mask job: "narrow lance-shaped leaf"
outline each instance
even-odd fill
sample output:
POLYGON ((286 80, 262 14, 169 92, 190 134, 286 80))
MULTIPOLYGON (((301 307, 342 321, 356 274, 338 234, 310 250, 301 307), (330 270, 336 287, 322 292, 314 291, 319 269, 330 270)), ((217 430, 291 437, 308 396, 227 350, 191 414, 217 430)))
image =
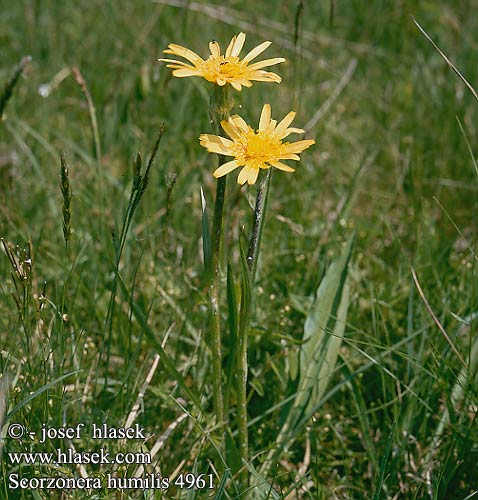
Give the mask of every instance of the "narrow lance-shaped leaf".
POLYGON ((303 344, 299 354, 300 376, 296 400, 290 410, 290 424, 295 427, 303 415, 307 414, 313 408, 323 395, 334 370, 344 331, 349 299, 349 289, 346 283, 348 262, 350 258, 353 241, 352 236, 340 258, 333 262, 323 279, 319 287, 313 304, 304 325, 303 344))
POLYGON ((203 250, 204 266, 207 278, 211 275, 212 269, 212 247, 210 227, 207 211, 207 206, 203 190, 201 187, 200 194, 201 198, 202 220, 202 232, 203 250))
POLYGON ((225 394, 224 399, 225 415, 227 415, 230 401, 230 397, 236 365, 236 361, 238 346, 238 303, 235 286, 233 273, 230 265, 228 262, 227 271, 227 292, 228 314, 228 325, 229 329, 228 342, 228 347, 229 351, 227 361, 226 374, 227 372, 225 394))
POLYGON ((242 281, 242 286, 241 303, 239 323, 239 335, 242 336, 249 325, 251 300, 252 296, 251 279, 247 258, 247 243, 245 235, 241 232, 240 241, 241 271, 242 281))
POLYGON ((347 281, 347 273, 354 237, 353 235, 349 240, 342 254, 330 267, 326 273, 318 289, 304 326, 303 342, 299 355, 299 380, 295 397, 276 440, 276 444, 269 454, 261 470, 265 474, 283 449, 291 443, 316 410, 333 374, 344 332, 349 302, 349 287, 347 281))

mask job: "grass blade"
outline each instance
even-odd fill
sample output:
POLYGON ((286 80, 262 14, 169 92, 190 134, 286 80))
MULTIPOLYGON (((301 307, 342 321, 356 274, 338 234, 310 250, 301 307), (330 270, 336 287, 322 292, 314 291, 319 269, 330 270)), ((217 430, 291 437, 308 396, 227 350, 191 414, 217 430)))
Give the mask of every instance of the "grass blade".
POLYGON ((74 371, 70 372, 59 377, 51 381, 29 395, 23 400, 14 407, 5 417, 4 424, 17 412, 26 405, 32 400, 58 383, 74 374, 79 373, 79 369, 74 371))
POLYGON ((243 461, 246 467, 252 477, 252 482, 251 489, 248 496, 251 500, 264 500, 268 499, 279 500, 280 498, 277 493, 263 475, 258 472, 251 464, 246 461, 243 461))
POLYGON ((383 455, 381 460, 379 472, 377 479, 377 482, 374 495, 373 500, 380 500, 380 495, 384 481, 385 473, 393 441, 393 436, 395 432, 397 425, 397 420, 395 420, 391 429, 383 455))
POLYGON ((133 298, 127 289, 126 286, 118 273, 118 282, 126 299, 131 305, 133 315, 140 325, 148 341, 156 351, 160 354, 162 362, 166 370, 176 381, 185 394, 187 395, 197 408, 202 415, 202 409, 201 404, 198 398, 194 393, 187 385, 183 377, 177 370, 173 361, 156 338, 154 333, 148 324, 144 313, 141 308, 133 298))
POLYGON ((470 91, 476 100, 478 100, 478 95, 476 91, 456 67, 440 49, 426 32, 412 16, 413 21, 420 31, 426 38, 440 55, 445 61, 448 65, 457 75, 462 81, 470 91))
POLYGON ((25 69, 27 65, 31 60, 31 56, 26 56, 22 58, 15 71, 13 75, 10 80, 6 83, 0 95, 0 122, 1 120, 7 103, 12 96, 14 88, 25 69))

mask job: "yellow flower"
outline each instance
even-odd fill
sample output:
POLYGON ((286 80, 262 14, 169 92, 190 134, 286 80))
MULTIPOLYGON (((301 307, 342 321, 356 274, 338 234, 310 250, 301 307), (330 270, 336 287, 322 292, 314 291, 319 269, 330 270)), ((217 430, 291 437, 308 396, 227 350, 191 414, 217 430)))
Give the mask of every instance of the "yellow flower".
POLYGON ((250 62, 270 46, 271 42, 266 41, 254 48, 241 61, 239 54, 244 44, 246 36, 243 32, 233 37, 226 50, 225 54, 221 55, 220 44, 215 41, 209 42, 210 56, 204 60, 196 53, 179 45, 171 44, 162 52, 184 58, 192 64, 188 64, 182 61, 171 59, 159 59, 159 61, 170 63, 166 66, 173 69, 173 75, 177 77, 199 76, 220 86, 230 83, 234 89, 240 91, 242 86, 252 87, 251 81, 267 81, 281 83, 281 77, 273 72, 265 72, 262 68, 274 65, 285 61, 285 58, 273 58, 250 64, 250 62))
POLYGON ((263 107, 257 132, 253 129, 238 115, 233 115, 226 121, 221 122, 222 128, 232 140, 215 135, 204 134, 200 135, 200 144, 210 152, 233 157, 235 159, 220 166, 212 175, 217 178, 225 175, 239 167, 243 167, 239 174, 237 181, 242 185, 247 181, 250 186, 256 182, 260 169, 267 169, 273 167, 288 172, 293 172, 294 169, 278 160, 300 160, 299 154, 313 144, 315 140, 303 140, 295 142, 281 142, 286 137, 292 133, 305 133, 302 129, 289 127, 295 116, 295 112, 289 112, 281 122, 271 119, 271 107, 267 103, 263 107))

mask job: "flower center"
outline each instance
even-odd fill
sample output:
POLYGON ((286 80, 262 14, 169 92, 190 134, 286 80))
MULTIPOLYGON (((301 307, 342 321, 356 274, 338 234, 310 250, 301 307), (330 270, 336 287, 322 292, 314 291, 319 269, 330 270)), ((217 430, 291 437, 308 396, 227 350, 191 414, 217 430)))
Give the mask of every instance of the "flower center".
POLYGON ((210 56, 209 58, 201 63, 199 68, 203 74, 206 80, 214 82, 219 78, 227 81, 231 79, 243 78, 247 71, 247 62, 242 61, 236 56, 231 56, 226 59, 223 55, 219 56, 210 56))
POLYGON ((281 141, 271 133, 266 130, 256 132, 251 128, 238 139, 234 143, 231 149, 233 154, 240 165, 248 164, 257 168, 267 168, 264 164, 268 162, 278 160, 280 153, 281 141))

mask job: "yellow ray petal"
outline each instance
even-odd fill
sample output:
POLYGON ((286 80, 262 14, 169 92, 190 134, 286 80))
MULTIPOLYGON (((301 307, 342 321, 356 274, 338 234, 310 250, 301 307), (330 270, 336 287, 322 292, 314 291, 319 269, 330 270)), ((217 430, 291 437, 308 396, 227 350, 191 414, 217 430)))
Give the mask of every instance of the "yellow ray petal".
POLYGON ((279 137, 279 139, 282 139, 286 137, 292 133, 296 133, 301 134, 305 133, 305 130, 298 128, 293 127, 286 129, 279 137))
POLYGON ((193 63, 203 62, 203 59, 197 54, 193 51, 182 46, 174 44, 169 44, 169 48, 163 51, 165 53, 180 56, 188 60, 193 63))
POLYGON ((274 167, 280 170, 288 172, 294 172, 295 170, 295 169, 281 162, 277 161, 270 161, 269 163, 274 167))
POLYGON ((231 82, 230 82, 233 88, 238 91, 241 91, 241 84, 236 80, 231 80, 231 82))
POLYGON ((300 157, 296 154, 288 154, 284 155, 280 155, 280 159, 283 160, 291 160, 300 161, 300 157))
POLYGON ((242 185, 243 185, 247 180, 248 184, 253 184, 257 178, 259 171, 259 169, 248 166, 244 166, 240 172, 238 177, 237 182, 242 185))
POLYGON ((215 41, 210 42, 209 44, 209 48, 212 55, 216 57, 220 57, 220 46, 218 42, 214 40, 215 41))
POLYGON ((259 124, 259 131, 263 131, 264 130, 269 126, 271 118, 271 108, 270 104, 264 104, 261 114, 259 124))
POLYGON ((253 168, 252 168, 248 170, 248 177, 247 181, 249 185, 253 185, 256 181, 259 174, 259 169, 253 168))
POLYGON ((194 69, 189 69, 183 68, 181 69, 177 69, 173 70, 172 74, 177 77, 182 77, 197 76, 199 75, 198 70, 194 69))
POLYGON ((240 130, 244 132, 248 132, 248 126, 246 122, 238 115, 232 115, 229 119, 229 123, 230 121, 234 125, 240 130))
POLYGON ((185 64, 181 65, 177 64, 167 64, 166 66, 167 68, 178 69, 188 69, 193 70, 197 72, 197 74, 200 74, 200 70, 197 69, 192 66, 185 64))
POLYGON ((271 45, 271 41, 266 41, 264 42, 253 49, 245 56, 243 60, 247 62, 249 62, 259 55, 264 51, 271 45))
POLYGON ((296 114, 295 112, 291 111, 280 121, 275 130, 275 133, 281 136, 286 130, 295 118, 296 114))
POLYGON ((210 143, 215 143, 224 145, 225 147, 233 145, 232 141, 228 139, 221 136, 210 134, 201 134, 200 136, 200 140, 201 142, 210 143))
POLYGON ((172 64, 167 64, 166 66, 167 68, 182 69, 197 69, 185 63, 183 64, 178 64, 174 63, 172 64))
POLYGON ((267 72, 262 70, 252 71, 251 74, 247 76, 250 80, 261 81, 269 82, 270 81, 277 83, 280 83, 283 79, 278 75, 272 72, 267 72))
POLYGON ((183 61, 176 60, 174 59, 161 58, 157 60, 160 62, 171 63, 172 63, 188 67, 195 67, 193 66, 192 66, 183 61))
POLYGON ((244 78, 239 78, 241 79, 237 79, 237 82, 244 86, 248 88, 252 87, 252 83, 248 80, 244 78))
POLYGON ((242 137, 241 131, 234 123, 223 120, 222 122, 221 120, 221 126, 226 133, 230 137, 234 140, 236 140, 242 137))
POLYGON ((227 155, 231 156, 230 147, 233 143, 229 140, 225 138, 215 135, 203 134, 199 137, 200 141, 200 145, 206 148, 209 152, 227 155))
POLYGON ((232 160, 222 165, 214 171, 213 176, 216 178, 221 177, 229 173, 236 168, 239 167, 238 163, 234 160, 232 160))
POLYGON ((233 36, 229 44, 226 49, 225 56, 226 59, 230 57, 231 55, 232 50, 235 44, 236 38, 238 37, 234 36, 233 36))
POLYGON ((300 153, 315 143, 315 141, 313 140, 301 140, 303 141, 299 141, 292 143, 286 143, 282 145, 282 149, 283 153, 287 154, 300 153))
POLYGON ((244 43, 245 43, 246 35, 242 32, 235 37, 235 38, 233 46, 232 46, 230 55, 233 56, 238 56, 243 47, 244 43))
POLYGON ((252 64, 247 67, 251 70, 258 70, 265 67, 270 66, 281 63, 286 61, 286 59, 281 57, 279 58, 274 58, 268 59, 252 64))

